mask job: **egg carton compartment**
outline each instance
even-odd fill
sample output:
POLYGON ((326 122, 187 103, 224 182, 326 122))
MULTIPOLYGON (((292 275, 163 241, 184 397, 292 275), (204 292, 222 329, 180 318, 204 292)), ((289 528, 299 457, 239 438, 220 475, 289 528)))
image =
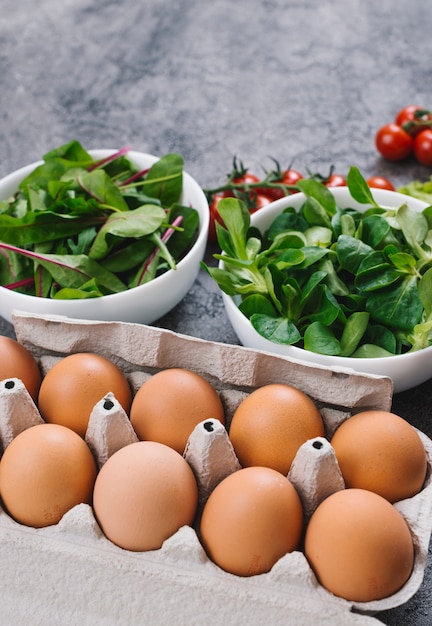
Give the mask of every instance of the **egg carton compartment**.
MULTIPOLYGON (((415 546, 415 564, 410 580, 395 594, 382 600, 366 603, 353 603, 334 596, 319 585, 303 553, 298 551, 286 555, 266 574, 243 578, 226 573, 208 559, 194 528, 183 527, 158 550, 138 553, 120 549, 103 536, 89 505, 79 505, 67 513, 57 525, 39 529, 21 526, 0 509, 0 552, 3 589, 0 617, 9 623, 44 623, 55 614, 63 624, 172 624, 231 623, 234 615, 236 624, 262 624, 266 620, 273 624, 379 624, 373 613, 403 604, 414 594, 422 582, 432 525, 432 489, 429 477, 432 460, 432 441, 420 432, 428 457, 428 478, 420 494, 395 505, 409 523, 415 546)), ((293 385, 311 396, 320 410, 329 436, 341 422, 360 410, 371 408, 390 410, 392 398, 392 381, 384 377, 355 374, 348 370, 320 368, 260 351, 187 337, 166 330, 132 324, 75 320, 15 312, 14 323, 17 338, 38 360, 45 372, 60 358, 73 352, 95 352, 115 362, 126 374, 134 391, 152 374, 167 367, 183 367, 200 373, 217 388, 226 409, 227 423, 241 400, 256 387, 269 383, 280 382, 293 385)), ((205 420, 191 435, 184 455, 197 476, 201 507, 217 483, 239 467, 225 428, 214 420, 205 420)), ((325 438, 306 443, 299 451, 291 469, 290 478, 299 491, 307 517, 325 496, 343 486, 335 469, 331 446, 325 438)), ((94 407, 86 437, 100 467, 118 449, 137 439, 126 415, 111 393, 94 407)), ((40 421, 41 417, 19 379, 0 383, 0 410, 4 418, 0 428, 0 438, 3 448, 23 429, 40 421)))

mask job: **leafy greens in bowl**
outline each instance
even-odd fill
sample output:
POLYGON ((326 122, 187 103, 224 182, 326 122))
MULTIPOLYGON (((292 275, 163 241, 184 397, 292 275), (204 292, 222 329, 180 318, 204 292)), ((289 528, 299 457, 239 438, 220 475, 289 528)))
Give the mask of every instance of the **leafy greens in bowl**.
POLYGON ((206 197, 196 181, 183 170, 183 158, 176 153, 158 157, 125 149, 119 150, 85 150, 79 142, 73 141, 46 154, 41 161, 20 169, 0 180, 0 315, 9 320, 14 309, 35 313, 50 313, 79 318, 151 323, 172 309, 184 296, 195 280, 206 248, 209 213, 206 197))
POLYGON ((347 187, 328 188, 310 179, 298 182, 302 191, 277 201, 250 216, 242 203, 234 199, 226 199, 217 206, 226 227, 218 226, 218 240, 223 254, 214 255, 220 261, 217 268, 207 268, 222 290, 228 316, 238 337, 244 345, 327 366, 338 366, 361 372, 389 376, 393 379, 395 391, 403 391, 432 377, 432 207, 421 201, 390 191, 369 189, 358 169, 351 167, 347 187))

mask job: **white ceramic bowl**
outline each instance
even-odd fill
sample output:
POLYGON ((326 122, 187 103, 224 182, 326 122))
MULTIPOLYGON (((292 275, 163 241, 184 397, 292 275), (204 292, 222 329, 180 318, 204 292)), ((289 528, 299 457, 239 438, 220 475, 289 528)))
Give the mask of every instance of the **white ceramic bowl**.
MULTIPOLYGON (((37 314, 61 315, 73 318, 106 321, 118 321, 150 324, 164 315, 177 305, 186 294, 198 275, 200 263, 204 256, 207 241, 209 222, 209 207, 204 193, 196 181, 187 173, 183 171, 183 190, 181 200, 182 204, 191 206, 198 211, 200 223, 198 238, 189 252, 177 265, 176 270, 170 270, 145 284, 126 291, 97 298, 70 300, 57 300, 26 295, 0 286, 0 315, 10 322, 13 310, 37 314)), ((40 162, 23 167, 0 180, 0 200, 8 199, 16 190, 19 184, 40 162)), ((127 156, 141 169, 149 167, 158 160, 158 157, 140 152, 130 151, 127 156)), ((89 150, 94 159, 104 158, 115 152, 115 150, 89 150)))
MULTIPOLYGON (((395 393, 409 389, 424 382, 432 377, 432 347, 406 354, 380 358, 356 358, 321 355, 298 347, 276 344, 262 337, 252 326, 247 317, 241 313, 232 297, 222 294, 228 317, 241 343, 245 346, 328 367, 348 368, 352 371, 385 376, 392 378, 395 393)), ((299 209, 305 200, 304 193, 297 193, 274 202, 255 213, 251 217, 251 223, 263 232, 268 228, 276 216, 289 206, 299 209)), ((408 202, 411 207, 416 210, 422 210, 428 205, 422 201, 391 191, 375 189, 372 194, 379 204, 392 207, 400 206, 404 202, 408 202)), ((354 207, 363 212, 367 205, 360 204, 353 200, 347 187, 336 187, 331 189, 337 203, 340 208, 354 207)))

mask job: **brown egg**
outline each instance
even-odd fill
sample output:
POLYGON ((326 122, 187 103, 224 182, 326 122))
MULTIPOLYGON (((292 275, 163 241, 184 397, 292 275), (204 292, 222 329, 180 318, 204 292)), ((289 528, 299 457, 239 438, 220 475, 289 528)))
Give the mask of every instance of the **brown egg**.
POLYGON ((395 507, 382 497, 370 491, 358 489, 346 489, 332 494, 320 504, 312 516, 306 530, 305 541, 305 554, 320 584, 334 594, 354 602, 369 602, 385 598, 398 591, 410 577, 414 562, 414 546, 409 528, 405 520, 395 507))
POLYGON ((19 523, 33 527, 42 527, 56 524, 66 512, 76 505, 82 503, 91 504, 93 487, 97 471, 95 460, 89 448, 82 438, 66 427, 52 424, 39 424, 23 431, 13 439, 6 449, 0 462, 0 496, 7 511, 19 523))
POLYGON ((269 571, 281 557, 297 548, 301 539, 303 524, 303 513, 300 499, 295 489, 286 477, 271 468, 261 467, 249 467, 237 471, 221 481, 210 495, 204 507, 200 524, 200 538, 209 558, 226 571, 239 576, 251 576, 269 571))
POLYGON ((324 427, 322 418, 315 404, 306 394, 291 386, 283 384, 269 384, 256 389, 243 400, 234 413, 229 432, 229 436, 241 465, 246 466, 266 466, 274 469, 286 475, 300 446, 308 440, 317 437, 324 436, 324 427))
POLYGON ((160 548, 165 541, 184 525, 191 525, 195 517, 198 500, 198 488, 192 469, 181 455, 169 447, 159 443, 139 441, 126 446, 114 453, 102 467, 95 483, 93 503, 96 518, 107 538, 120 547, 131 551, 146 551, 160 548))
POLYGON ((36 402, 42 377, 37 362, 29 351, 19 343, 13 339, 4 336, 0 336, 0 380, 4 380, 10 378, 17 378, 21 380, 32 398, 36 402))
POLYGON ((124 374, 117 366, 107 359, 99 355, 91 353, 76 353, 67 356, 58 361, 48 372, 43 379, 39 393, 38 404, 41 415, 46 422, 60 424, 68 427, 84 437, 86 432, 90 415, 94 407, 108 392, 112 392, 125 411, 129 411, 132 398, 130 386, 124 374))
POLYGON ((362 412, 346 420, 336 431, 331 441, 346 486, 367 489, 375 492, 388 499, 391 503, 413 496, 421 490, 426 476, 427 466, 427 458, 424 446, 416 430, 404 419, 392 413, 379 410, 371 410, 362 412))
POLYGON ((217 419, 224 424, 224 411, 222 403, 216 390, 205 378, 195 372, 180 368, 163 369, 147 379, 136 394, 132 403, 130 415, 131 422, 139 439, 159 442, 169 446, 182 455, 190 435, 197 424, 206 419, 217 419))

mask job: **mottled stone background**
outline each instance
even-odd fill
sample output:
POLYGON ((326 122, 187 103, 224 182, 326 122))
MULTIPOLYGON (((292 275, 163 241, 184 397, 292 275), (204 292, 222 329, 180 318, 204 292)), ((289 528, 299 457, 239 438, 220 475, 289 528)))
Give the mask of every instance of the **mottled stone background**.
MULTIPOLYGON (((155 0, 151 1, 111 0, 2 0, 0 15, 0 176, 40 158, 43 153, 76 137, 86 148, 131 146, 136 150, 160 155, 175 150, 184 156, 187 171, 205 188, 219 183, 229 171, 234 154, 258 174, 272 166, 270 157, 301 170, 326 174, 332 164, 337 172, 345 173, 353 163, 366 175, 383 174, 397 185, 416 179, 427 180, 431 172, 411 162, 390 165, 379 158, 373 145, 376 128, 392 120, 399 108, 412 103, 432 107, 432 12, 430 0, 301 0, 212 0, 155 0)), ((238 343, 224 312, 219 291, 203 271, 179 307, 157 324, 206 339, 238 343)), ((420 591, 404 606, 378 616, 385 624, 401 626, 429 626, 432 622, 431 563, 420 591)), ((431 395, 430 382, 395 397, 394 409, 431 436, 431 395)), ((12 327, 0 318, 0 333, 13 335, 12 327)))

